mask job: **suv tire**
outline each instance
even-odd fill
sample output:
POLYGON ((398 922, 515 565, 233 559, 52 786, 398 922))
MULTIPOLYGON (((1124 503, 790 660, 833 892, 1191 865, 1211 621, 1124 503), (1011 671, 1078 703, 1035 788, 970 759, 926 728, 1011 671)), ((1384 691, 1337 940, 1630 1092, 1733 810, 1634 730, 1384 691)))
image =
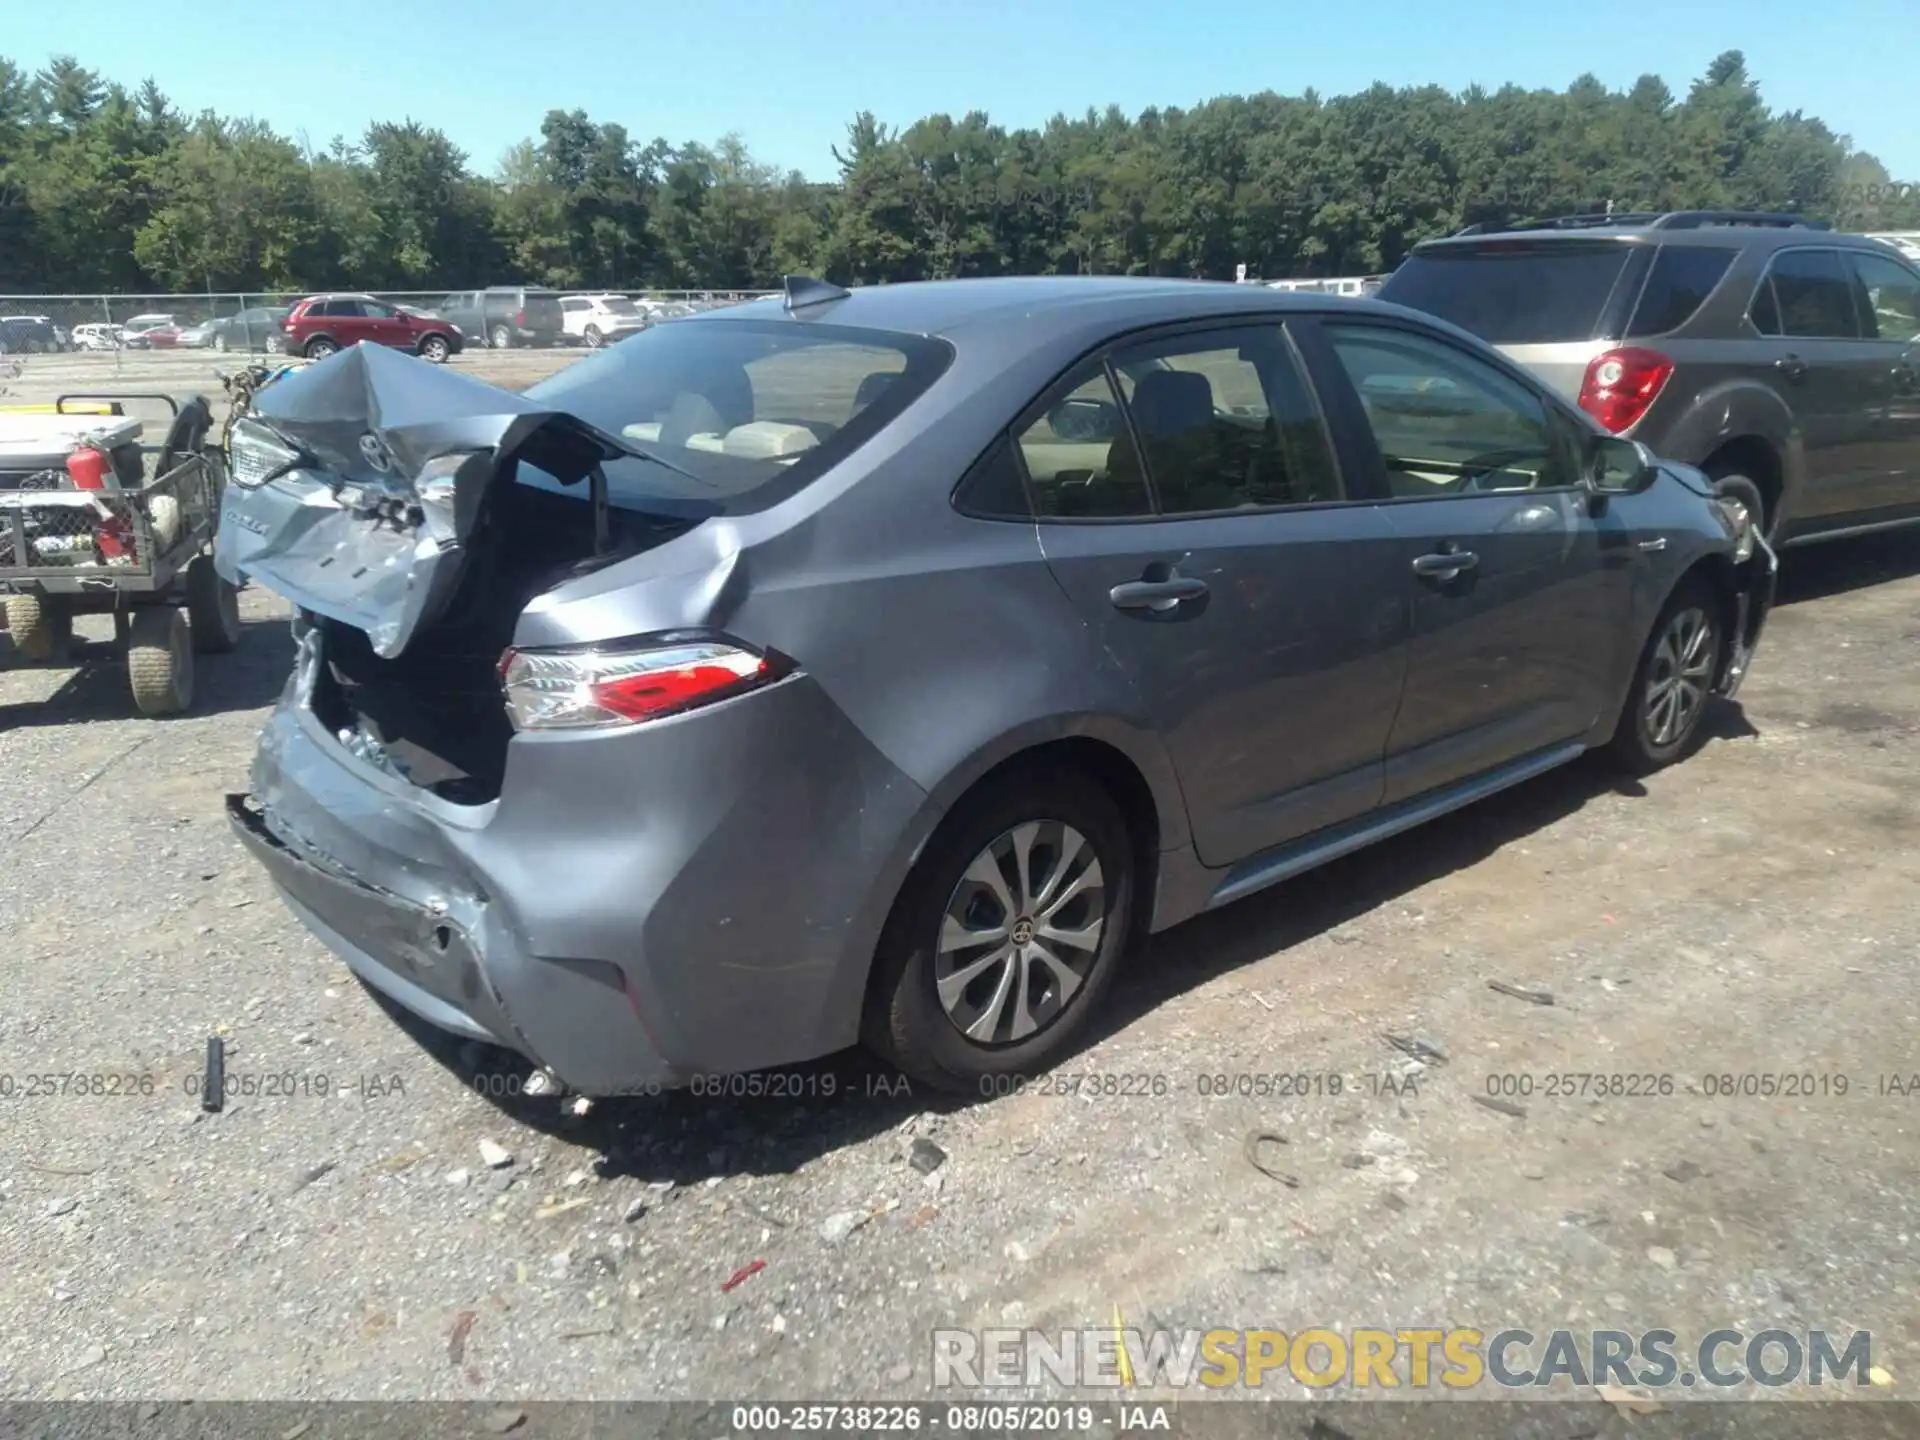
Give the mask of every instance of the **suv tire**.
POLYGON ((489 336, 491 348, 504 350, 511 347, 513 342, 513 333, 507 325, 496 325, 491 330, 489 336))
POLYGON ((1720 598, 1704 578, 1696 574, 1684 578, 1663 608, 1645 644, 1609 747, 1614 760, 1631 775, 1648 775, 1684 757, 1699 740, 1702 722, 1712 699, 1723 647, 1720 598))
POLYGON ((1066 1053, 1102 998, 1131 933, 1135 903, 1133 845, 1122 812, 1103 788, 1083 773, 1034 770, 1011 772, 966 798, 949 815, 904 886, 880 941, 863 1027, 866 1044, 908 1075, 943 1091, 978 1096, 1017 1076, 1050 1068, 1066 1053), (1085 944, 1050 943, 1051 964, 1013 942, 1020 934, 1041 942, 1049 935, 1077 934, 1085 944), (954 945, 945 939, 963 928, 1006 937, 1006 944, 954 945), (962 1032, 969 1021, 994 1037, 983 1041, 962 1032), (1023 1017, 1038 1027, 1017 1035, 1023 1017))
POLYGON ((1746 507, 1755 529, 1762 535, 1770 537, 1774 518, 1768 509, 1764 494, 1755 481, 1732 468, 1719 468, 1708 472, 1717 494, 1724 498, 1736 500, 1746 507))

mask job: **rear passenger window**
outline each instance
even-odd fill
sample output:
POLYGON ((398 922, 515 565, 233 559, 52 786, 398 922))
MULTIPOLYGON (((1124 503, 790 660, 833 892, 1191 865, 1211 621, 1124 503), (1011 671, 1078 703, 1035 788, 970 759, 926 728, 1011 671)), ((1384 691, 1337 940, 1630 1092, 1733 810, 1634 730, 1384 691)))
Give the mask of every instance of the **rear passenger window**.
POLYGON ((1320 414, 1283 330, 1275 325, 1216 331, 1151 342, 1115 353, 1111 365, 1119 373, 1141 453, 1137 457, 1131 446, 1115 453, 1114 464, 1122 470, 1141 461, 1162 514, 1184 514, 1340 501, 1341 486, 1320 414))
POLYGON ((1625 338, 1637 338, 1664 334, 1681 326, 1694 316, 1727 272, 1736 253, 1732 250, 1669 244, 1659 248, 1625 338))
POLYGON ((1022 476, 1010 442, 1003 438, 972 467, 956 489, 952 502, 962 513, 979 518, 1028 520, 1032 517, 1022 476))
POLYGON ((1868 317, 1871 337, 1886 340, 1908 341, 1920 337, 1920 276, 1891 259, 1855 253, 1849 257, 1859 284, 1859 298, 1868 317))
POLYGON ((1774 333, 1797 338, 1860 338, 1862 321, 1856 310, 1851 279, 1839 252, 1828 250, 1803 250, 1780 253, 1771 265, 1773 299, 1777 310, 1778 330, 1774 333))
POLYGON ((1017 446, 1030 484, 1033 510, 1038 516, 1054 518, 1107 518, 1151 515, 1152 506, 1115 393, 1102 368, 1074 386, 1017 436, 1017 446))

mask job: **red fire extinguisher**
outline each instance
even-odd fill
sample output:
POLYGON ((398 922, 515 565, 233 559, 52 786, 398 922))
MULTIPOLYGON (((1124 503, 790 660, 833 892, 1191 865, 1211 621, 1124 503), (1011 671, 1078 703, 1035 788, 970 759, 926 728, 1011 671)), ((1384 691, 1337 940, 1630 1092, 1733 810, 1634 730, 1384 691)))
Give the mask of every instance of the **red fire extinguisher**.
POLYGON ((110 463, 107 454, 95 446, 83 445, 69 454, 66 459, 66 470, 76 489, 97 491, 105 488, 105 479, 110 463))

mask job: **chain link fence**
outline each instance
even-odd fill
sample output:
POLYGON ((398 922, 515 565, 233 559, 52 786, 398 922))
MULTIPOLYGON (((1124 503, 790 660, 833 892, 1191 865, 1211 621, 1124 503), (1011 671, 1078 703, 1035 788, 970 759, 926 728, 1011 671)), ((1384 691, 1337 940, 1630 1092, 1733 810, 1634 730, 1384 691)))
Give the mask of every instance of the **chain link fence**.
MULTIPOLYGON (((0 356, 65 353, 108 360, 163 351, 278 353, 281 345, 280 323, 294 304, 314 291, 273 293, 214 292, 185 294, 39 295, 0 295, 0 356)), ((558 293, 624 296, 665 317, 762 297, 766 291, 625 289, 558 293)), ((438 313, 452 291, 350 291, 431 315, 438 313)))

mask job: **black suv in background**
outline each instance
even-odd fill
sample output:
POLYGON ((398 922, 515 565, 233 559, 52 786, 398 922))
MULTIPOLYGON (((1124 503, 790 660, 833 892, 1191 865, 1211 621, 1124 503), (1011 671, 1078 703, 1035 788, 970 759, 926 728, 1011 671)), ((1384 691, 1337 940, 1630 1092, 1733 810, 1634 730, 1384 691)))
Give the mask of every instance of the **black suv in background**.
POLYGON ((497 349, 519 346, 551 347, 561 343, 564 335, 564 314, 557 291, 538 287, 498 286, 481 290, 450 294, 439 308, 440 316, 456 325, 471 342, 497 349))
POLYGON ((1610 430, 1643 442, 1661 456, 1697 466, 1753 512, 1777 544, 1790 545, 1920 522, 1920 272, 1893 247, 1794 216, 1719 212, 1563 217, 1490 233, 1476 228, 1417 246, 1377 297, 1434 314, 1486 339, 1570 397, 1610 430))

